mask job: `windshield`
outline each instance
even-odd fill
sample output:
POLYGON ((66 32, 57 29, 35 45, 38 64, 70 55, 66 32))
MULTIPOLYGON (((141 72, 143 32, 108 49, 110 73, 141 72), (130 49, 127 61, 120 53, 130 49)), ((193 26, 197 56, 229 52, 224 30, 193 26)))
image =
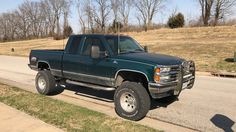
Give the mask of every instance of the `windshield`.
POLYGON ((129 53, 144 52, 144 50, 136 41, 129 37, 123 36, 118 37, 117 35, 117 37, 113 36, 108 36, 110 37, 105 37, 105 38, 107 41, 110 47, 113 51, 114 53, 119 54, 129 53), (119 44, 118 42, 119 40, 119 44))

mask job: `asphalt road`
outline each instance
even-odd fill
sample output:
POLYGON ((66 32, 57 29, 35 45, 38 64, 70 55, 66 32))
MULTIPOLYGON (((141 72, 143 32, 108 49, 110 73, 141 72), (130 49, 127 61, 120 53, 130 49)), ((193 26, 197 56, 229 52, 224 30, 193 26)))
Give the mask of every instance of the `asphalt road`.
MULTIPOLYGON (((171 127, 168 130, 174 129, 174 126, 170 124, 175 124, 195 129, 201 131, 236 131, 236 124, 235 126, 236 118, 236 79, 221 78, 204 76, 197 76, 195 86, 190 90, 184 90, 181 94, 178 101, 164 99, 152 102, 152 107, 149 113, 148 112, 148 117, 153 118, 159 120, 159 125, 166 125, 165 128, 167 127, 169 122, 171 127), (167 122, 167 123, 161 124, 160 121, 167 122)), ((27 66, 28 62, 28 58, 18 57, 0 56, 0 77, 3 80, 10 80, 19 86, 24 87, 28 90, 35 92, 34 85, 34 80, 36 72, 31 70, 27 66)), ((106 109, 114 107, 112 97, 113 99, 113 92, 98 91, 90 89, 73 86, 69 86, 66 90, 59 92, 62 96, 63 94, 66 101, 74 103, 79 103, 78 99, 85 101, 80 105, 87 106, 86 102, 93 102, 94 104, 98 104, 98 111, 107 111, 106 109), (99 106, 100 103, 106 107, 99 106)), ((158 125, 158 123, 152 120, 153 126, 158 125)), ((55 98, 64 98, 62 97, 55 96, 55 98)))

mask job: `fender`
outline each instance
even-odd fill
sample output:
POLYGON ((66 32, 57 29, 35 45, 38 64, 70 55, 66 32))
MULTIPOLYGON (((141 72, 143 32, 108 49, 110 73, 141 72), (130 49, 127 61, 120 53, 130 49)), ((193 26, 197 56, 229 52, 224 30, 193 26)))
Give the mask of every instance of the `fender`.
POLYGON ((119 73, 119 72, 124 71, 132 72, 137 73, 139 73, 145 76, 148 82, 149 82, 149 80, 146 74, 143 72, 135 70, 127 69, 121 69, 117 71, 115 75, 114 79, 117 79, 117 77, 119 73))

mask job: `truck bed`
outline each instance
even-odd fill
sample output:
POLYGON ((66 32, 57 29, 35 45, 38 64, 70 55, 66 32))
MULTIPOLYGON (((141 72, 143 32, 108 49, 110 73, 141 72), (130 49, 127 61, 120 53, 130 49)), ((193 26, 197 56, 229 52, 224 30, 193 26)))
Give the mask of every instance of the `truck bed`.
POLYGON ((62 49, 47 49, 43 50, 31 50, 37 52, 43 52, 41 51, 46 52, 64 52, 64 50, 62 49))
MULTIPOLYGON (((62 62, 64 51, 64 50, 57 49, 53 49, 51 50, 32 50, 30 54, 30 58, 34 57, 36 58, 38 63, 43 62, 49 64, 50 68, 52 71, 53 73, 53 70, 58 72, 55 73, 59 76, 62 76, 62 62)), ((29 64, 32 65, 37 65, 35 64, 29 64)), ((31 61, 30 61, 31 63, 33 62, 31 61)))

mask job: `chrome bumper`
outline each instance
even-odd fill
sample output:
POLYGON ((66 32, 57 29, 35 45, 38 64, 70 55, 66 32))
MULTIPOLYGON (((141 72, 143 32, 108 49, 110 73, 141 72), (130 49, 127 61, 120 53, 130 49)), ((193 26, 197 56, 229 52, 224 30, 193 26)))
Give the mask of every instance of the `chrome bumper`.
POLYGON ((194 70, 190 71, 191 72, 186 72, 184 71, 184 67, 181 67, 179 73, 177 80, 173 82, 160 83, 150 82, 148 85, 149 91, 153 99, 157 99, 165 97, 174 95, 178 95, 182 90, 187 89, 191 89, 193 87, 195 80, 195 66, 193 62, 193 64, 194 70))
POLYGON ((153 83, 149 83, 149 91, 151 95, 152 98, 156 99, 165 97, 173 95, 178 95, 181 90, 187 89, 191 89, 193 86, 195 80, 195 76, 190 76, 192 77, 185 78, 180 82, 178 82, 170 84, 163 84, 153 83))
POLYGON ((150 94, 153 99, 157 99, 169 96, 174 95, 174 91, 178 89, 180 89, 180 86, 179 88, 177 82, 176 84, 168 85, 163 85, 155 83, 149 83, 149 90, 150 94))

